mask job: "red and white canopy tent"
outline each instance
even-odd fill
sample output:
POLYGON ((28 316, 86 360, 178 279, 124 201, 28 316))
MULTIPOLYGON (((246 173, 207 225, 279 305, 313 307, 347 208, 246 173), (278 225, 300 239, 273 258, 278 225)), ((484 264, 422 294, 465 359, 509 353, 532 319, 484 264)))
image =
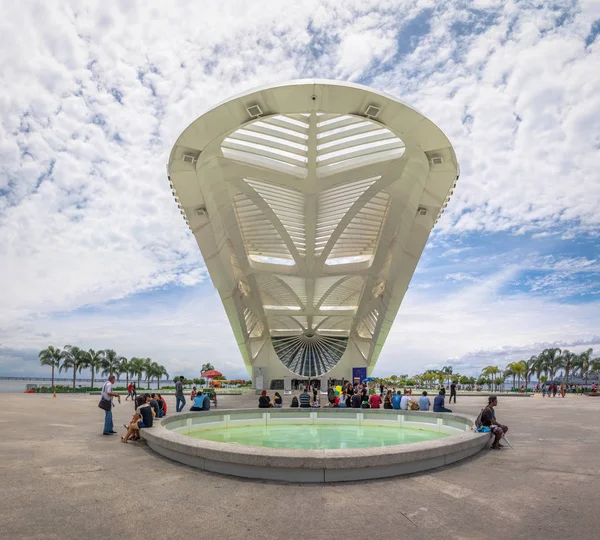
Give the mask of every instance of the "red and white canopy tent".
POLYGON ((201 374, 201 377, 206 379, 209 381, 208 382, 209 387, 211 383, 214 378, 218 376, 222 376, 222 373, 218 371, 213 369, 205 372, 201 374))

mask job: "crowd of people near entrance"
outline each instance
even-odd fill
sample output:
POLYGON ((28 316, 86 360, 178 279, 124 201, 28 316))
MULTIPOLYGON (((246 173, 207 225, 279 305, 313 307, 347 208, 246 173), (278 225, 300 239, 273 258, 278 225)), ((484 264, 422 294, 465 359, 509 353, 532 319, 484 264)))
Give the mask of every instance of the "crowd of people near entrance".
MULTIPOLYGON (((328 407, 339 408, 383 409, 414 410, 441 412, 453 412, 445 404, 446 391, 442 386, 432 403, 427 391, 423 391, 419 397, 413 397, 412 390, 408 389, 403 390, 389 389, 381 385, 379 389, 379 393, 370 391, 365 383, 352 384, 349 380, 343 386, 330 384, 327 394, 328 407)), ((309 408, 321 408, 317 388, 306 385, 299 396, 292 397, 290 407, 309 408)), ((263 389, 258 401, 258 408, 280 408, 284 405, 280 392, 275 392, 273 399, 263 389)), ((456 403, 456 384, 452 383, 450 399, 456 403)))

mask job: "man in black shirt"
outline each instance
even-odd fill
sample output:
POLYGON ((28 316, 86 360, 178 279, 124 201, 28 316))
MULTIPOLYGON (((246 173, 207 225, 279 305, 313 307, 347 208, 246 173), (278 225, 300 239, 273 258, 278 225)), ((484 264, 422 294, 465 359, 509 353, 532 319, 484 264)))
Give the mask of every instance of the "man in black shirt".
POLYGON ((149 402, 151 407, 153 408, 155 413, 155 417, 159 418, 160 416, 160 408, 155 395, 156 394, 152 393, 151 398, 149 402))
POLYGON ((499 449, 504 446, 500 443, 501 438, 507 433, 508 427, 500 424, 496 421, 494 407, 497 406, 497 398, 494 394, 488 397, 488 406, 482 411, 481 418, 481 422, 482 426, 489 427, 491 432, 494 434, 495 438, 491 448, 495 449, 499 449))
POLYGON ((454 398, 454 403, 456 403, 457 390, 457 386, 456 381, 453 381, 450 387, 451 392, 449 402, 450 403, 452 402, 452 398, 454 398))
POLYGON ((360 408, 362 399, 360 394, 358 392, 353 394, 351 398, 351 402, 352 408, 360 408))

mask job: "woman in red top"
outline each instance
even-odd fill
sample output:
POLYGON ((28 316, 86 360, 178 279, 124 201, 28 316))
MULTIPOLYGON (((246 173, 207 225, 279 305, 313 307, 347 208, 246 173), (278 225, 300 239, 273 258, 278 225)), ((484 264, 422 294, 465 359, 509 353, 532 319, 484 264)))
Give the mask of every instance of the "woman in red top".
POLYGON ((127 392, 128 390, 128 396, 126 398, 127 401, 130 397, 132 397, 133 388, 133 384, 131 381, 128 386, 127 392))

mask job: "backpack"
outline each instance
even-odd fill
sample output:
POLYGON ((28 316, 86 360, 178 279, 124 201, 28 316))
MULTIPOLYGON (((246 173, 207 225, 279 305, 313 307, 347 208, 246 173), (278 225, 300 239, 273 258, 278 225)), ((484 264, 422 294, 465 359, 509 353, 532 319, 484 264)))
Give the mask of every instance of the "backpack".
POLYGON ((485 408, 483 408, 475 420, 475 428, 479 429, 482 425, 481 417, 485 408))
POLYGON ((299 404, 298 399, 295 395, 292 399, 290 407, 299 407, 299 404))

